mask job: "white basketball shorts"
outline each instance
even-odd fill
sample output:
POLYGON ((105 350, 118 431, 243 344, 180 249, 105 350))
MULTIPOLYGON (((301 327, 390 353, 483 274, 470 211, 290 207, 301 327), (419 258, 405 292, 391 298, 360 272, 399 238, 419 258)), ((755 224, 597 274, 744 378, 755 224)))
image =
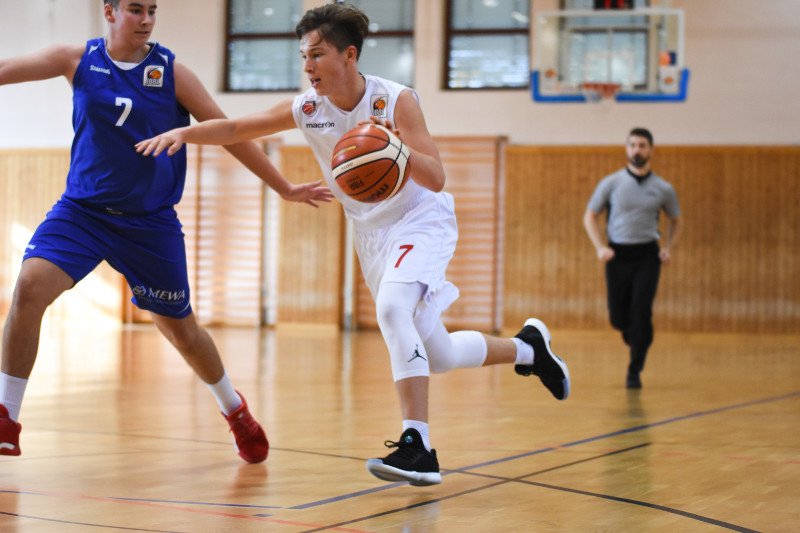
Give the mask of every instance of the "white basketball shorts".
POLYGON ((427 289, 415 312, 415 324, 422 340, 426 340, 440 319, 441 314, 460 296, 457 287, 445 279, 446 269, 455 251, 458 235, 453 198, 449 193, 440 192, 429 197, 393 224, 383 227, 362 231, 356 228, 354 241, 360 264, 368 287, 374 300, 381 284, 386 282, 423 283, 427 289))

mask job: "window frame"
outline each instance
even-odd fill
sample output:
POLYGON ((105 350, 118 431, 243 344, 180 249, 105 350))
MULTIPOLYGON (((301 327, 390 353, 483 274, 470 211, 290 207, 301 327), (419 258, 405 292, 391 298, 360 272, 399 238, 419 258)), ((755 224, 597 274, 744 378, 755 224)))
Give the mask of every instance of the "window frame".
POLYGON ((453 29, 454 2, 458 0, 445 0, 445 12, 444 51, 442 59, 441 90, 446 91, 503 91, 516 90, 525 91, 530 90, 530 80, 523 86, 474 87, 450 87, 450 70, 449 66, 452 50, 451 44, 454 36, 486 36, 521 35, 525 37, 528 43, 527 52, 529 66, 531 59, 531 45, 532 39, 530 17, 534 16, 529 2, 529 20, 526 28, 505 28, 453 29))
MULTIPOLYGON (((250 33, 236 34, 232 33, 232 23, 231 10, 234 0, 225 0, 225 29, 223 81, 223 92, 236 94, 263 93, 297 92, 301 90, 301 75, 295 81, 296 85, 292 88, 271 89, 267 88, 257 89, 233 89, 230 84, 231 72, 230 58, 232 41, 263 41, 267 40, 276 41, 298 40, 295 31, 276 33, 250 33)), ((408 38, 412 48, 416 53, 416 35, 415 26, 412 20, 412 26, 406 30, 387 30, 374 32, 370 31, 365 40, 365 45, 361 53, 365 53, 367 40, 374 39, 379 42, 383 38, 408 38)), ((415 52, 414 65, 411 71, 412 83, 408 85, 413 88, 416 84, 416 67, 417 61, 415 52)), ((417 10, 417 0, 411 0, 415 17, 417 10)), ((300 61, 298 42, 298 62, 300 61)), ((374 74, 380 76, 380 72, 374 74)))
POLYGON ((261 93, 298 92, 301 88, 300 79, 295 80, 295 84, 292 88, 270 89, 233 89, 230 85, 230 47, 232 42, 244 40, 251 41, 267 40, 278 41, 285 41, 290 40, 297 41, 297 36, 295 31, 279 33, 256 33, 232 34, 231 5, 236 0, 225 0, 225 30, 224 57, 223 92, 236 94, 261 93))

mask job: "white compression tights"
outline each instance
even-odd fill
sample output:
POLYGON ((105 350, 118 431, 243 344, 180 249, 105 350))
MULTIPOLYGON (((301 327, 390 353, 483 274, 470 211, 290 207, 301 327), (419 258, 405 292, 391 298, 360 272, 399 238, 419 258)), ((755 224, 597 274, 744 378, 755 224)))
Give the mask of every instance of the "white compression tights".
POLYGON ((443 373, 455 368, 468 368, 481 366, 486 361, 487 351, 486 342, 482 334, 476 331, 460 331, 449 334, 439 319, 428 339, 421 339, 414 321, 414 313, 426 290, 422 283, 406 283, 390 282, 381 284, 376 301, 377 320, 390 354, 393 377, 395 381, 418 376, 429 376, 430 372, 443 373))

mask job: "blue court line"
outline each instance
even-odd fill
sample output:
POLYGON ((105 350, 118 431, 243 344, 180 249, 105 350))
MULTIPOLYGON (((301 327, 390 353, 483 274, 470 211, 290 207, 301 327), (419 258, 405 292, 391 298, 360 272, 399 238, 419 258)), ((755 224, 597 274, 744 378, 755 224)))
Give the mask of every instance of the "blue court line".
POLYGON ((563 487, 525 480, 525 478, 551 471, 556 470, 622 453, 626 453, 650 445, 650 443, 644 443, 623 449, 561 465, 514 478, 507 478, 499 476, 467 473, 497 480, 497 482, 441 497, 420 502, 401 508, 393 509, 316 529, 303 531, 303 533, 315 533, 377 518, 458 497, 496 487, 511 482, 515 482, 605 499, 646 507, 682 516, 742 533, 759 533, 758 531, 700 515, 651 503, 563 487))
POLYGON ((545 488, 594 497, 625 503, 641 506, 667 512, 671 514, 675 514, 742 533, 759 533, 758 531, 722 521, 673 508, 647 502, 586 491, 524 480, 516 480, 519 482, 545 488))
POLYGON ((554 450, 560 448, 572 447, 591 442, 648 429, 685 420, 691 419, 727 411, 791 398, 796 396, 800 396, 800 391, 795 391, 784 395, 717 408, 672 418, 661 421, 625 429, 601 435, 567 443, 557 447, 550 447, 509 457, 482 463, 459 469, 460 470, 470 470, 518 459, 554 450))
MULTIPOLYGON (((675 417, 661 421, 616 431, 593 437, 570 442, 559 446, 549 447, 491 461, 476 464, 449 471, 442 472, 443 476, 507 462, 563 448, 573 447, 583 444, 673 423, 718 413, 791 398, 800 395, 800 390, 788 394, 726 406, 675 417)), ((342 501, 356 497, 407 485, 407 482, 395 482, 376 487, 334 497, 289 507, 289 509, 305 509, 342 501)))

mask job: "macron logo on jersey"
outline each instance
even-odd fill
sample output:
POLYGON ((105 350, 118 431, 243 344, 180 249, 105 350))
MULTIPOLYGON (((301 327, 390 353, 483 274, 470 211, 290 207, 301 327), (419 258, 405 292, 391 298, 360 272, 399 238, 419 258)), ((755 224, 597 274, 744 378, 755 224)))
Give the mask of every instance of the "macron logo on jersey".
POLYGON ((97 67, 94 65, 90 65, 90 71, 98 72, 104 74, 108 75, 112 74, 110 69, 97 67))
POLYGON ((304 128, 311 129, 322 129, 331 128, 335 127, 335 123, 331 121, 326 122, 312 123, 306 123, 304 128))

